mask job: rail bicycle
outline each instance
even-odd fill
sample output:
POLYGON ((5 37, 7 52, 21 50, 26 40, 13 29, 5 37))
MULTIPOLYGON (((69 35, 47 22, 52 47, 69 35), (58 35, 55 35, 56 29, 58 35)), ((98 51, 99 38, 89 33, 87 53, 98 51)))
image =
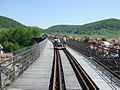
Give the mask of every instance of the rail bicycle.
POLYGON ((58 50, 62 49, 66 49, 66 41, 62 40, 61 42, 60 39, 54 39, 53 43, 54 45, 55 50, 56 49, 60 49, 58 50))

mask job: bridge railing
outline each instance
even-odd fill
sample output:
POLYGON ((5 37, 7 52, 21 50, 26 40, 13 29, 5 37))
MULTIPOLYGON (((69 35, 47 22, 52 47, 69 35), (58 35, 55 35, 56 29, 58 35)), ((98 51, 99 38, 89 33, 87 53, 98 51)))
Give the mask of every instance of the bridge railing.
POLYGON ((82 42, 74 40, 67 40, 67 45, 83 54, 84 55, 90 58, 92 58, 92 60, 98 64, 97 67, 99 66, 105 69, 101 69, 105 71, 106 71, 106 73, 102 71, 107 76, 110 78, 113 78, 111 79, 111 83, 113 82, 119 86, 120 86, 120 49, 118 49, 114 47, 108 47, 102 46, 98 44, 94 43, 90 43, 84 42, 82 40, 82 42), (108 71, 109 73, 109 74, 107 73, 108 71))
POLYGON ((33 62, 39 57, 43 50, 46 42, 47 40, 47 39, 37 44, 35 44, 32 46, 27 47, 20 50, 18 50, 14 52, 13 52, 15 56, 12 57, 8 60, 0 62, 0 90, 7 88, 14 80, 15 82, 15 79, 19 77, 33 62))

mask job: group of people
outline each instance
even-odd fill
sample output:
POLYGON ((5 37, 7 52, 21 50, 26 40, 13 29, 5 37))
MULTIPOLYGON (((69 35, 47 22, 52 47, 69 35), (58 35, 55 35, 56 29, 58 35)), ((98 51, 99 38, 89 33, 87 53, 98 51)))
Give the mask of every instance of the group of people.
POLYGON ((66 37, 63 37, 63 40, 59 40, 61 39, 55 37, 54 39, 54 43, 60 45, 66 46, 66 37))

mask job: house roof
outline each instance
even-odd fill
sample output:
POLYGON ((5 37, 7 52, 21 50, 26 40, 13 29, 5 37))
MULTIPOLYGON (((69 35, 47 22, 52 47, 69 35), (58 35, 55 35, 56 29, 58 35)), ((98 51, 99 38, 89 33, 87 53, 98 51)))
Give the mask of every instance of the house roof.
POLYGON ((0 43, 0 49, 3 49, 3 47, 0 43))
POLYGON ((12 57, 13 57, 13 53, 3 53, 5 54, 0 54, 0 59, 7 60, 12 57))

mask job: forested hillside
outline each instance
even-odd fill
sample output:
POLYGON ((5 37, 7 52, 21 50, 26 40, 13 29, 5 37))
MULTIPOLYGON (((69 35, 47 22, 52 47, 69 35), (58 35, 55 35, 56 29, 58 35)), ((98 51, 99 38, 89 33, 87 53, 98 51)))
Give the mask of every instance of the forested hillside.
POLYGON ((104 20, 92 23, 86 24, 81 26, 79 30, 76 32, 80 34, 82 33, 85 33, 98 30, 104 30, 102 29, 106 30, 115 31, 116 30, 120 30, 120 20, 116 19, 108 19, 104 20))
POLYGON ((54 26, 53 26, 45 30, 44 32, 51 33, 74 33, 74 31, 80 30, 78 29, 82 26, 78 25, 56 25, 54 26))
POLYGON ((6 17, 0 16, 0 43, 3 47, 5 52, 12 52, 18 49, 20 49, 28 46, 33 45, 32 37, 34 36, 38 36, 38 37, 42 35, 41 33, 41 29, 38 27, 27 27, 16 21, 6 17))
POLYGON ((67 34, 65 33, 69 34, 73 34, 84 35, 93 36, 91 35, 95 36, 93 35, 104 37, 109 37, 107 36, 112 37, 118 37, 120 34, 120 20, 118 19, 107 19, 103 20, 87 24, 83 25, 57 25, 49 28, 45 30, 44 31, 44 32, 49 33, 60 33, 67 34))
POLYGON ((12 19, 2 16, 0 16, 0 28, 14 28, 18 27, 16 28, 21 27, 25 27, 25 26, 18 22, 12 19))

